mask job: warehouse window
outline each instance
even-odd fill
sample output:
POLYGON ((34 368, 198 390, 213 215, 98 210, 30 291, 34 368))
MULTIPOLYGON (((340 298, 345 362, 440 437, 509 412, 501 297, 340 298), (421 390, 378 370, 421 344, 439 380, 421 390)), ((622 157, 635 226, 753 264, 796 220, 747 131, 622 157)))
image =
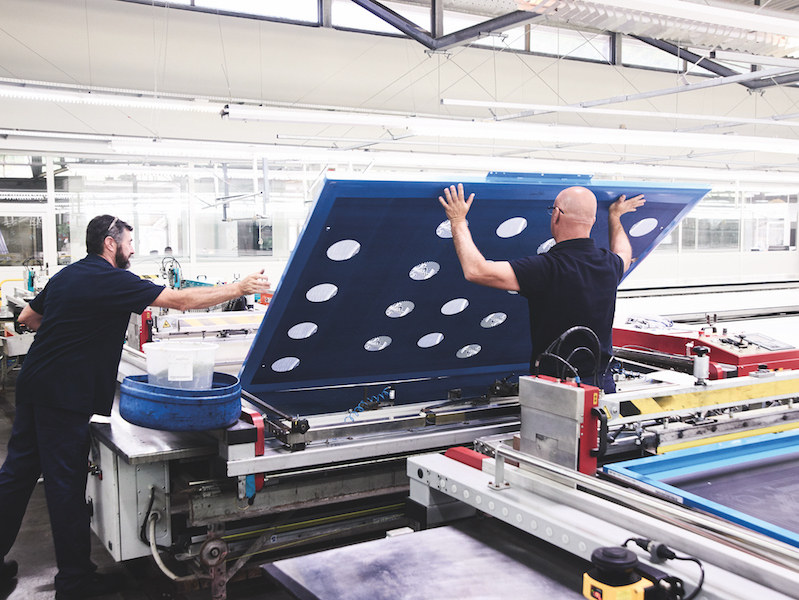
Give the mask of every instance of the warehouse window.
MULTIPOLYGON (((333 0, 331 8, 331 21, 333 26, 348 29, 371 32, 394 34, 400 34, 399 30, 370 12, 349 0, 333 0)), ((429 8, 388 2, 382 2, 383 5, 425 30, 430 30, 430 13, 429 8)))
POLYGON ((504 50, 511 49, 521 51, 526 50, 526 41, 527 33, 524 27, 517 27, 511 29, 478 38, 471 43, 476 46, 481 46, 498 50, 504 50))
POLYGON ((42 239, 42 219, 38 216, 5 216, 0 218, 0 266, 15 266, 25 264, 43 264, 42 239))
POLYGON ((537 25, 530 28, 530 51, 534 53, 605 62, 610 62, 610 36, 606 34, 564 29, 537 25))
POLYGON ((720 250, 725 251, 756 252, 793 251, 797 250, 797 225, 799 221, 799 196, 793 193, 731 192, 713 191, 657 246, 659 252, 720 250))
POLYGON ((684 71, 684 61, 671 54, 663 51, 631 37, 624 36, 622 39, 622 64, 625 66, 633 66, 666 70, 676 72, 680 72, 684 71))
POLYGON ((277 19, 316 23, 318 19, 318 0, 292 0, 288 3, 284 0, 193 0, 193 6, 200 8, 208 8, 244 16, 248 15, 270 17, 277 19))
POLYGON ((696 227, 697 241, 697 247, 701 249, 737 249, 739 245, 739 240, 740 220, 733 218, 705 218, 703 219, 697 219, 696 227))
POLYGON ((751 251, 784 251, 796 249, 796 236, 798 208, 796 194, 776 194, 754 193, 744 195, 743 212, 744 210, 743 249, 751 251))
MULTIPOLYGON (((522 26, 483 36, 469 42, 476 46, 481 46, 501 50, 511 49, 521 51, 526 50, 526 39, 527 35, 525 27, 522 26)), ((451 34, 487 21, 487 17, 449 11, 444 11, 444 34, 451 34)))
POLYGON ((316 180, 322 167, 280 165, 270 169, 260 162, 247 161, 226 163, 216 162, 194 167, 178 161, 170 165, 123 164, 116 162, 70 160, 68 172, 56 178, 56 185, 64 189, 56 193, 56 222, 59 262, 77 260, 83 256, 85 229, 89 219, 98 214, 109 213, 120 216, 134 227, 133 235, 136 254, 133 260, 143 272, 158 272, 165 256, 175 256, 181 261, 194 258, 197 262, 236 259, 256 259, 272 256, 286 258, 293 248, 310 206, 312 182, 316 180))
POLYGON ((705 217, 701 218, 687 217, 682 223, 682 249, 687 250, 738 250, 739 244, 740 220, 735 218, 711 218, 705 217))

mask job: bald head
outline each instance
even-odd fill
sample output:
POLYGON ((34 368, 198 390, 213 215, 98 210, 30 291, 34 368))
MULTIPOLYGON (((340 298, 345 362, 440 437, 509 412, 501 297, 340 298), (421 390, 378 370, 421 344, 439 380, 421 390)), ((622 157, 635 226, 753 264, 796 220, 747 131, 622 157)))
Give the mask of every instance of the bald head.
POLYGON ((557 195, 554 204, 558 210, 554 211, 551 224, 553 236, 557 241, 574 238, 589 237, 591 229, 596 219, 597 203, 595 195, 585 187, 575 186, 564 189, 557 195))
POLYGON ((596 218, 597 202, 595 195, 589 190, 583 187, 575 186, 564 189, 560 192, 556 198, 555 204, 561 209, 564 215, 572 221, 593 224, 596 218))

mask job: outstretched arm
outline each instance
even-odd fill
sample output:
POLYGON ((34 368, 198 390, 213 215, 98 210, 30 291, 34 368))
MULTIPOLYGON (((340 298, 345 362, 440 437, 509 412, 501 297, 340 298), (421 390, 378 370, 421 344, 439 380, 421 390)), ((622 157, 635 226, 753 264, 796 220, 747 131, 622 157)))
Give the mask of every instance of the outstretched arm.
POLYGON ((466 221, 466 216, 474 199, 474 192, 466 199, 464 193, 463 184, 457 184, 444 189, 444 197, 439 196, 439 201, 445 209, 446 215, 450 222, 455 249, 465 277, 468 281, 482 285, 501 289, 519 291, 519 283, 509 261, 492 261, 485 259, 474 243, 466 221))
POLYGON ((199 308, 206 308, 245 295, 268 292, 269 282, 262 271, 250 274, 240 281, 219 286, 201 287, 193 287, 177 290, 166 288, 161 292, 151 305, 159 307, 174 308, 183 311, 199 308))
POLYGON ((609 208, 609 215, 608 219, 609 229, 609 244, 611 251, 622 257, 625 272, 629 269, 632 259, 632 249, 627 235, 620 221, 621 215, 635 211, 646 202, 642 193, 628 200, 625 195, 621 195, 609 208))

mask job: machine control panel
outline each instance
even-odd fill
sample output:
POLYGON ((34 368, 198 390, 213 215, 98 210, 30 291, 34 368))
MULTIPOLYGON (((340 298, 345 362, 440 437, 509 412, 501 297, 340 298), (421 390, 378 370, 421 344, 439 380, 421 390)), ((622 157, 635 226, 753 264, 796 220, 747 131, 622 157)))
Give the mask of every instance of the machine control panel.
POLYGON ((790 368, 794 369, 799 368, 799 349, 785 342, 760 333, 734 333, 722 328, 709 326, 698 330, 679 330, 672 328, 659 331, 649 331, 626 327, 615 327, 613 333, 614 346, 667 354, 678 356, 692 356, 693 347, 704 346, 710 348, 710 362, 735 366, 738 376, 748 374, 764 365, 770 369, 790 368))

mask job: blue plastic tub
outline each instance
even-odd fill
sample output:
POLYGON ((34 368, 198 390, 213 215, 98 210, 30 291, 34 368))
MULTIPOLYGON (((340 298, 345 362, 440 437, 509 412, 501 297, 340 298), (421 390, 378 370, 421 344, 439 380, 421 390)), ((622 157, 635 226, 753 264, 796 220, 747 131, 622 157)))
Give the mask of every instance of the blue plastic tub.
POLYGON ((201 431, 226 427, 236 422, 240 414, 241 406, 241 387, 238 377, 221 373, 213 373, 213 389, 199 390, 178 389, 152 385, 147 382, 148 375, 127 376, 120 385, 120 415, 127 421, 139 426, 168 431, 201 431))

